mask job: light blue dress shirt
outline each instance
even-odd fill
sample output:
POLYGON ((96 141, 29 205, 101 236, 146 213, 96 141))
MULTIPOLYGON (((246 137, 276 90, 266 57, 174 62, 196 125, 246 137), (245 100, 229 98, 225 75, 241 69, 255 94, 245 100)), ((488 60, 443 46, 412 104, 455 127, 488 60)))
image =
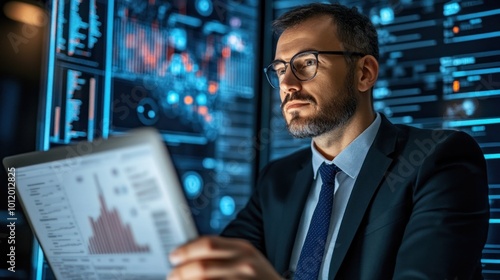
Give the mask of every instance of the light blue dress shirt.
POLYGON ((343 171, 337 173, 336 177, 334 199, 329 231, 327 239, 328 248, 326 250, 320 272, 320 279, 328 279, 329 267, 331 259, 334 254, 335 243, 346 207, 353 187, 369 149, 372 144, 379 129, 381 121, 381 116, 377 113, 375 119, 369 127, 356 138, 330 162, 325 158, 315 149, 313 140, 311 141, 312 157, 312 164, 314 175, 314 180, 303 211, 290 261, 290 269, 295 272, 300 254, 314 210, 318 201, 322 183, 321 176, 318 176, 318 170, 322 162, 333 163, 343 171))

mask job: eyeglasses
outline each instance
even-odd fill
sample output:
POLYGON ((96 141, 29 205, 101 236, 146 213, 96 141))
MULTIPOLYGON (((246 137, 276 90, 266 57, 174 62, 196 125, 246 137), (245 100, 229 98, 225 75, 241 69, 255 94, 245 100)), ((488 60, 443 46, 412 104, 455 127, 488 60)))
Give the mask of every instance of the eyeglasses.
POLYGON ((321 54, 337 55, 356 56, 365 56, 365 54, 357 52, 341 51, 306 51, 295 54, 288 62, 281 60, 276 60, 264 69, 267 79, 273 88, 279 88, 287 69, 287 64, 291 64, 291 71, 298 80, 303 81, 307 81, 312 79, 316 76, 318 67, 318 55, 321 54))

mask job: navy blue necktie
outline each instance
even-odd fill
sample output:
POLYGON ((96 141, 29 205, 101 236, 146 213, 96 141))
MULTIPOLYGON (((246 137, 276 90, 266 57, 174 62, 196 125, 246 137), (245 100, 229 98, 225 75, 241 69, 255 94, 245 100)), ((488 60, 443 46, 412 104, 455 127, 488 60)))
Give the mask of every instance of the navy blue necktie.
POLYGON ((294 279, 297 280, 314 280, 318 279, 319 274, 325 250, 331 215, 334 195, 335 183, 335 176, 339 168, 333 164, 329 165, 324 163, 320 166, 319 171, 323 182, 321 189, 318 202, 314 211, 308 231, 300 254, 294 279))

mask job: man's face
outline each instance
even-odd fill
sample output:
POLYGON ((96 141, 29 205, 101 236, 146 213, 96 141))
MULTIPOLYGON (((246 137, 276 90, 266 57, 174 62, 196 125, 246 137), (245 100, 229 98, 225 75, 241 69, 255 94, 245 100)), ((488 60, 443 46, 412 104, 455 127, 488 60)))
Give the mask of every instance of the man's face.
MULTIPOLYGON (((310 81, 300 81, 292 74, 289 64, 280 86, 280 93, 282 113, 286 121, 288 130, 293 136, 298 138, 315 137, 340 127, 347 123, 357 108, 357 100, 354 85, 354 65, 348 66, 343 56, 338 55, 319 54, 317 75, 310 81)), ((304 22, 295 27, 286 30, 279 38, 276 51, 276 59, 288 61, 297 53, 310 50, 321 51, 341 51, 345 50, 336 35, 336 29, 329 17, 318 17, 304 22)))

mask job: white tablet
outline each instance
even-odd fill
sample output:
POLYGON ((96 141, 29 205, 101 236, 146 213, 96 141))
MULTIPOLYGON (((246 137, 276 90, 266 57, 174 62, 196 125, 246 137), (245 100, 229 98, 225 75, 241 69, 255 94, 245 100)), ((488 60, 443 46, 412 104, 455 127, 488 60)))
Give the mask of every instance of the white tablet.
MULTIPOLYGON (((27 218, 57 279, 165 279, 171 268, 167 255, 176 247, 196 237, 197 231, 175 170, 163 141, 155 130, 143 128, 122 136, 117 136, 104 140, 98 139, 91 143, 81 142, 75 145, 58 147, 45 152, 36 152, 4 158, 3 163, 11 179, 10 194, 20 201, 27 218)), ((22 209, 15 209, 9 221, 15 222, 15 213, 22 209)))

